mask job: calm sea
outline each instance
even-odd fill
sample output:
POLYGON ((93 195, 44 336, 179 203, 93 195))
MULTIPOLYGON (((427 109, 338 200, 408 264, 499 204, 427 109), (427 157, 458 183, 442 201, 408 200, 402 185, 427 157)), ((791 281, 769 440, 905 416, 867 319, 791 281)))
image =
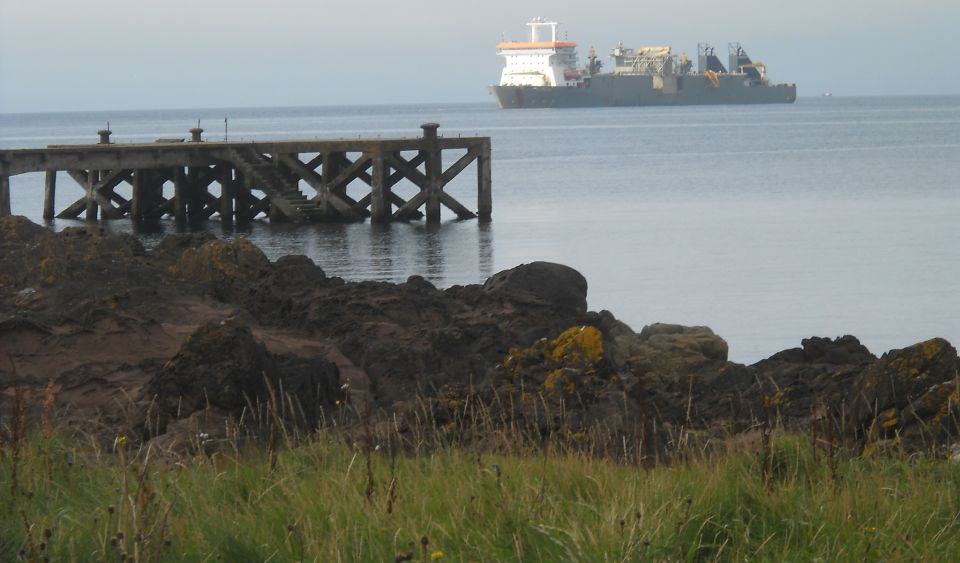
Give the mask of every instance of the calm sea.
MULTIPOLYGON (((96 141, 96 131, 110 122, 115 142, 151 141, 160 137, 184 137, 199 118, 208 138, 222 140, 227 117, 230 139, 258 139, 416 136, 421 122, 439 121, 442 135, 485 135, 493 138, 494 221, 490 224, 447 219, 436 229, 417 222, 380 227, 364 224, 289 227, 262 222, 224 232, 216 220, 205 226, 221 235, 249 237, 272 257, 305 253, 331 274, 353 279, 401 280, 420 273, 441 287, 480 282, 499 270, 534 260, 558 261, 577 268, 588 278, 590 308, 609 310, 636 329, 654 321, 710 326, 731 344, 731 359, 749 363, 798 344, 803 337, 855 334, 876 354, 938 335, 960 344, 960 97, 848 98, 805 98, 790 106, 590 109, 498 111, 492 104, 401 106, 235 109, 0 115, 0 146, 7 148, 96 141)), ((40 222, 43 178, 37 174, 12 178, 12 210, 40 222)), ((471 208, 475 206, 475 173, 471 167, 448 190, 471 208)), ((58 211, 82 193, 62 174, 58 187, 58 211)), ((175 228, 172 221, 141 235, 148 247, 175 228)), ((126 220, 109 223, 110 230, 130 231, 126 220)), ((56 229, 77 223, 58 219, 56 229)))

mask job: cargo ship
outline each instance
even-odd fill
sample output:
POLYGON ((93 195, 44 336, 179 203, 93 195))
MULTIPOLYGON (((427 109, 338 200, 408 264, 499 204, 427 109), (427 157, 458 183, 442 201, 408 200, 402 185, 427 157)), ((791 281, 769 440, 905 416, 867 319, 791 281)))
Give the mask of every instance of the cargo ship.
POLYGON ((767 81, 767 67, 761 62, 754 62, 739 43, 728 43, 728 58, 726 67, 711 45, 698 43, 696 66, 685 54, 676 55, 669 46, 627 48, 620 42, 610 53, 613 69, 602 73, 603 64, 591 46, 585 67, 579 65, 576 43, 558 39, 559 23, 536 17, 526 25, 530 28, 529 41, 503 41, 497 45, 497 54, 506 58, 499 85, 489 86, 502 109, 525 108, 743 104, 792 103, 796 98, 796 85, 791 83, 774 84, 767 81))

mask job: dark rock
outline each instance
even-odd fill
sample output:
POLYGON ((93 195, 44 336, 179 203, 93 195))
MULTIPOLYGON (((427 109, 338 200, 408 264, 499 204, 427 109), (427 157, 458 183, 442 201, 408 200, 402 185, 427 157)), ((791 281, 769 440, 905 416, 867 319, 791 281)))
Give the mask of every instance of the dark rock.
POLYGON ((162 371, 147 383, 147 393, 155 396, 162 413, 171 417, 182 417, 210 406, 238 415, 249 402, 266 396, 267 384, 267 370, 274 371, 264 346, 254 339, 251 329, 237 317, 231 317, 223 321, 205 324, 188 336, 177 354, 164 364, 162 371))
POLYGON ((877 361, 867 366, 853 382, 849 419, 853 428, 868 428, 874 424, 873 430, 902 430, 911 425, 942 421, 932 421, 931 417, 938 413, 948 414, 949 408, 948 404, 954 394, 960 361, 955 348, 944 339, 936 338, 909 347, 888 352, 877 361), (901 415, 905 409, 913 414, 912 419, 901 415))
POLYGON ((178 260, 185 250, 190 249, 195 249, 209 242, 218 239, 211 233, 205 231, 193 233, 178 233, 165 236, 158 245, 153 248, 150 253, 152 257, 165 262, 174 263, 178 260))
POLYGON ((399 429, 437 422, 455 440, 485 439, 453 424, 474 406, 495 425, 514 425, 534 435, 567 436, 575 444, 589 434, 601 450, 628 457, 623 444, 643 444, 647 453, 696 432, 706 440, 719 440, 764 421, 774 421, 793 431, 809 431, 811 420, 837 422, 833 435, 845 432, 879 449, 882 443, 917 449, 954 441, 960 432, 957 350, 941 338, 891 352, 878 360, 854 337, 804 339, 800 347, 783 351, 749 367, 729 362, 727 342, 707 328, 652 323, 638 333, 606 311, 587 312, 587 282, 573 268, 539 261, 495 274, 484 284, 438 289, 418 275, 403 283, 351 282, 329 277, 306 256, 286 256, 272 263, 248 240, 220 241, 206 233, 170 236, 148 253, 133 236, 111 234, 97 225, 53 233, 19 218, 0 218, 0 334, 12 361, 0 363, 0 392, 12 382, 55 382, 76 407, 72 412, 103 413, 100 428, 148 428, 148 437, 165 426, 182 441, 208 431, 195 422, 202 416, 221 424, 250 405, 288 396, 301 404, 281 415, 312 425, 342 394, 340 383, 350 382, 350 400, 372 399, 399 429), (146 414, 155 395, 161 420, 123 415, 112 403, 125 396, 146 414), (174 418, 202 412, 183 424, 174 418))
POLYGON ((291 255, 280 257, 274 264, 274 275, 276 282, 286 288, 293 289, 308 289, 323 285, 327 280, 325 272, 308 257, 303 255, 291 255))
POLYGON ((198 285, 205 288, 218 299, 225 302, 236 301, 242 302, 249 292, 250 286, 268 275, 272 270, 272 265, 260 249, 245 239, 226 241, 213 239, 196 248, 188 248, 184 250, 170 272, 177 280, 198 285))
POLYGON ((38 239, 50 238, 53 235, 50 230, 34 223, 22 216, 12 215, 0 217, 0 248, 6 245, 18 245, 29 244, 38 239))
POLYGON ((768 359, 776 362, 822 364, 863 364, 877 360, 875 356, 853 336, 847 335, 832 340, 820 337, 812 337, 801 341, 802 348, 795 348, 783 351, 773 355, 768 359))
POLYGON ((490 277, 483 285, 483 290, 494 296, 519 303, 552 306, 583 313, 587 310, 587 281, 579 272, 567 266, 546 262, 533 262, 500 272, 490 277))
POLYGON ((188 337, 177 354, 165 363, 160 373, 152 378, 146 388, 150 397, 154 396, 162 414, 168 417, 182 417, 208 407, 237 417, 245 407, 257 407, 256 403, 266 404, 273 397, 288 403, 290 398, 295 399, 300 408, 289 414, 295 419, 302 414, 303 421, 310 427, 320 419, 321 409, 331 406, 342 394, 339 389, 339 372, 336 365, 321 357, 303 358, 295 356, 271 354, 262 343, 255 339, 249 326, 234 315, 220 322, 206 323, 188 337))
POLYGON ((408 290, 421 293, 427 293, 437 291, 437 288, 427 280, 421 276, 417 275, 411 275, 405 282, 404 287, 408 290))
POLYGON ((276 381, 277 390, 280 396, 293 399, 298 406, 290 416, 294 422, 303 422, 306 428, 315 429, 322 418, 324 409, 329 411, 336 401, 343 399, 344 394, 340 387, 340 375, 338 366, 325 358, 315 357, 305 357, 271 354, 274 370, 272 380, 276 381))

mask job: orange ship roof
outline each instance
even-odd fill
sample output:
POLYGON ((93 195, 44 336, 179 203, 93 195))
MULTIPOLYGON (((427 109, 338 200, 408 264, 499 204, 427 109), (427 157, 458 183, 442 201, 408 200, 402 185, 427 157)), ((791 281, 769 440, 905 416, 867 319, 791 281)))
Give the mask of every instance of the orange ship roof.
POLYGON ((576 47, 576 42, 516 42, 510 41, 497 44, 497 49, 521 49, 544 48, 553 48, 576 47))

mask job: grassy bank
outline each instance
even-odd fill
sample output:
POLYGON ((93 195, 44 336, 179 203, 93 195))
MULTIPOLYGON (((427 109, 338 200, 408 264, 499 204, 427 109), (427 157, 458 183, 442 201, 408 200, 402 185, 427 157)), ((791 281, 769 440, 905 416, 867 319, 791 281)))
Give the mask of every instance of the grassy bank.
POLYGON ((735 452, 652 469, 630 467, 574 454, 557 455, 548 450, 524 456, 495 456, 450 448, 410 455, 391 455, 389 446, 364 452, 333 436, 321 436, 271 457, 268 452, 199 454, 175 463, 124 443, 109 452, 40 435, 18 444, 5 442, 0 477, 0 560, 106 560, 347 561, 442 560, 446 561, 851 560, 956 560, 959 556, 960 467, 948 461, 901 457, 838 459, 813 450, 805 436, 779 436, 768 450, 735 452))

